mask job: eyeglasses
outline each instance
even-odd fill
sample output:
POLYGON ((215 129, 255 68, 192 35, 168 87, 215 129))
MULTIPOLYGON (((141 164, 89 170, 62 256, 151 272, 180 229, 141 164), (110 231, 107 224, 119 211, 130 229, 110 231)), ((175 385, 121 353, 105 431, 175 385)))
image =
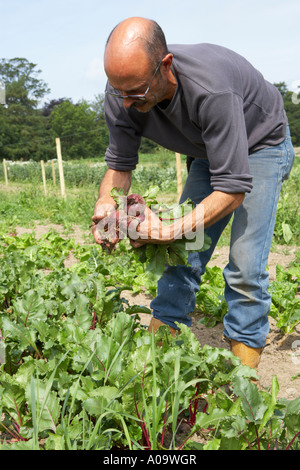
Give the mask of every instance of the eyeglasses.
POLYGON ((162 59, 157 66, 149 84, 144 94, 130 95, 122 95, 121 93, 115 92, 111 92, 107 90, 105 90, 105 93, 119 98, 122 99, 133 99, 138 101, 142 101, 142 102, 146 101, 146 96, 148 93, 151 86, 152 82, 156 75, 160 67, 163 60, 164 59, 162 59))

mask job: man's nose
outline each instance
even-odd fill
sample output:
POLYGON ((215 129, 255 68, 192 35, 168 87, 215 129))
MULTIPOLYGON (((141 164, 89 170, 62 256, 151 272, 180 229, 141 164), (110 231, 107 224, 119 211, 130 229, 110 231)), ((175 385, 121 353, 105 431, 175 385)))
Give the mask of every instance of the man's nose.
POLYGON ((124 97, 123 102, 125 108, 129 108, 134 104, 135 100, 131 98, 125 98, 124 97))

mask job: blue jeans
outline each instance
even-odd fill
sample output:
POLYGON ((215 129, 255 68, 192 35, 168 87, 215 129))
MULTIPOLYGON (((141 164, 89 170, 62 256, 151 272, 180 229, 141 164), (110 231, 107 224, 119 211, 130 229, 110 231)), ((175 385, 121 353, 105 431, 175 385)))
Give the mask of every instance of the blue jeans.
MULTIPOLYGON (((246 193, 244 201, 233 214, 229 260, 223 272, 225 283, 225 298, 228 305, 228 312, 224 319, 224 334, 227 338, 242 342, 251 347, 263 347, 266 343, 266 337, 269 331, 269 323, 268 318, 271 300, 268 292, 269 278, 266 268, 274 229, 277 205, 283 180, 288 178, 294 159, 294 152, 288 127, 285 140, 279 145, 266 148, 249 155, 250 169, 253 179, 253 188, 250 193, 246 193)), ((167 266, 163 275, 158 283, 157 295, 151 303, 154 317, 178 330, 176 322, 191 326, 192 320, 189 315, 194 311, 196 303, 196 295, 200 287, 201 277, 222 233, 232 216, 231 213, 206 230, 211 239, 211 245, 208 251, 188 254, 190 266, 167 266)), ((192 162, 180 203, 189 198, 198 204, 213 191, 210 181, 209 161, 198 158, 192 162)))

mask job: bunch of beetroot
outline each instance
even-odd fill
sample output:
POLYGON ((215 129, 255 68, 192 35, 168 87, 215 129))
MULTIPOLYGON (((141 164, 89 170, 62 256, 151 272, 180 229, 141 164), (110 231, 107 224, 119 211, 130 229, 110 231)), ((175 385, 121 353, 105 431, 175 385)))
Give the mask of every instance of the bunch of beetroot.
POLYGON ((130 224, 134 223, 131 229, 136 230, 138 225, 145 220, 145 214, 144 214, 146 206, 143 197, 138 194, 131 194, 131 195, 120 198, 117 208, 98 223, 97 229, 103 241, 101 246, 105 249, 111 251, 119 241, 127 237, 128 235, 130 224))

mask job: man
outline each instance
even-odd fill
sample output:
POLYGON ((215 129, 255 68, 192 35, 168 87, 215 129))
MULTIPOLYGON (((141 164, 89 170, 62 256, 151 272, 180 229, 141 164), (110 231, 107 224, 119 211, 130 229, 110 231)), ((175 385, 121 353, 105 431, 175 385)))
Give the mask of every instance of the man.
MULTIPOLYGON (((193 158, 180 202, 190 198, 197 204, 190 227, 200 230, 202 222, 196 209, 202 208, 204 215, 204 227, 212 242, 209 250, 188 255, 191 266, 167 267, 158 284, 157 296, 152 302, 153 317, 149 329, 155 332, 161 324, 169 325, 171 333, 178 329, 176 322, 191 325, 190 313, 194 311, 196 295, 202 275, 220 236, 233 214, 229 262, 224 270, 226 300, 228 304, 228 312, 224 320, 224 336, 230 340, 232 352, 245 364, 257 368, 269 332, 268 316, 270 304, 266 266, 272 239, 277 204, 282 181, 288 177, 294 157, 286 116, 279 91, 242 57, 226 48, 209 44, 167 46, 162 29, 153 21, 142 18, 130 18, 118 24, 109 37, 105 48, 104 65, 108 79, 105 101, 105 112, 111 140, 105 158, 109 168, 101 184, 93 218, 95 242, 102 243, 94 228, 114 202, 109 194, 112 187, 122 187, 127 193, 131 183, 131 173, 136 167, 141 136, 145 136, 171 150, 193 158)), ((156 216, 148 211, 147 215, 151 222, 151 232, 146 221, 139 225, 140 239, 132 243, 135 247, 145 243, 171 243, 187 226, 185 218, 171 226, 171 233, 167 233, 156 216)))

